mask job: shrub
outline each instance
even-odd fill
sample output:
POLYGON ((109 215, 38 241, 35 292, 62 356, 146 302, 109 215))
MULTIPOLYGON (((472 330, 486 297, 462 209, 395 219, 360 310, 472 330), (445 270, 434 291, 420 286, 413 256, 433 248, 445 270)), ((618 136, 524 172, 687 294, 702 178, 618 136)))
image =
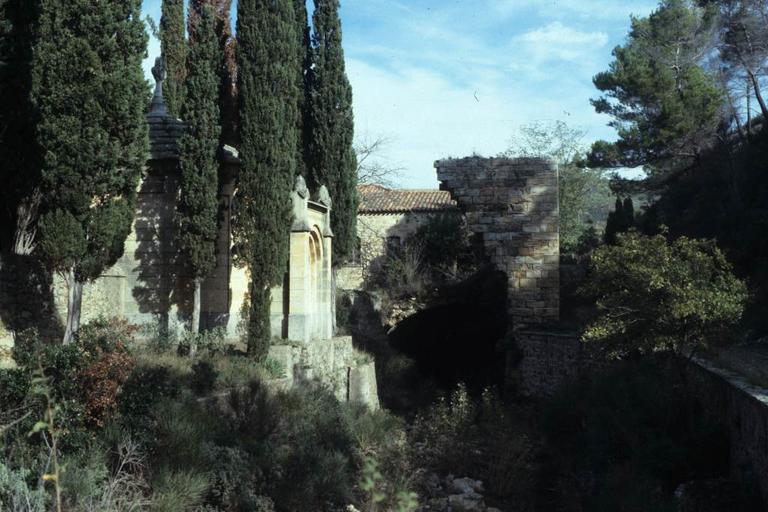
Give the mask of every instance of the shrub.
POLYGON ((164 470, 156 479, 153 486, 152 504, 151 511, 156 512, 175 512, 193 510, 203 503, 203 497, 210 485, 207 476, 201 473, 190 470, 178 471, 164 470))
POLYGON ((117 408, 117 396, 122 386, 128 379, 134 367, 134 359, 126 353, 120 350, 121 345, 119 343, 112 348, 116 351, 101 353, 97 360, 80 372, 77 379, 79 383, 84 401, 86 421, 93 426, 102 427, 105 421, 117 408))
POLYGON ((410 239, 413 244, 416 240, 421 245, 424 264, 438 273, 450 276, 456 276, 458 262, 466 262, 471 259, 470 248, 470 234, 463 217, 457 213, 444 213, 431 216, 425 224, 421 226, 410 239))
POLYGON ((196 395, 201 396, 208 394, 213 390, 218 376, 218 373, 211 363, 207 361, 199 361, 192 366, 192 373, 190 377, 190 387, 196 395))
POLYGON ((0 510, 7 510, 10 512, 46 512, 48 509, 47 503, 49 502, 48 495, 40 481, 37 488, 31 487, 28 482, 31 481, 32 471, 24 468, 13 470, 0 461, 0 510))
POLYGON ((122 415, 134 421, 140 421, 147 417, 155 403, 167 397, 178 397, 178 387, 172 383, 168 369, 161 366, 137 366, 124 384, 118 399, 119 410, 122 415))
POLYGON ((622 358, 634 353, 652 353, 659 350, 672 351, 678 354, 718 345, 731 338, 731 330, 741 317, 747 297, 746 285, 732 274, 731 266, 713 241, 699 240, 682 237, 670 243, 663 234, 650 237, 633 232, 618 236, 618 245, 598 248, 591 258, 591 277, 583 291, 597 302, 598 316, 588 327, 582 337, 585 341, 594 343, 607 357, 622 358))

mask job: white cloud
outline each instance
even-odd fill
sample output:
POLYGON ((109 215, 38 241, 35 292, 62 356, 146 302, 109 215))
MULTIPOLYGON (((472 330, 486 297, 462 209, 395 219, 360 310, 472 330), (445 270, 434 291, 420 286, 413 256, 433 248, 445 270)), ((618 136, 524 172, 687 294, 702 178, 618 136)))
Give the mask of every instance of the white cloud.
POLYGON ((608 41, 608 35, 604 32, 583 32, 567 26, 558 20, 545 26, 529 31, 514 38, 515 41, 536 45, 544 45, 550 47, 562 47, 581 46, 588 47, 592 49, 604 46, 608 41))

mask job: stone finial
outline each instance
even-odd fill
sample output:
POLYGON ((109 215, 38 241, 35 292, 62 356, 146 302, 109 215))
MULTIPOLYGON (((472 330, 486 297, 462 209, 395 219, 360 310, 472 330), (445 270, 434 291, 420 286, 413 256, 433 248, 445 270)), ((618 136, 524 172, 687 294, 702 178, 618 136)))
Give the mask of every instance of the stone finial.
POLYGON ((151 70, 156 83, 150 111, 154 113, 164 114, 167 113, 167 108, 163 96, 163 90, 162 85, 167 76, 167 73, 164 59, 161 55, 155 59, 155 63, 151 70))
POLYGON ((295 178, 296 180, 294 190, 302 199, 306 199, 309 194, 309 190, 307 186, 304 178, 300 175, 295 178))
POLYGON ((332 204, 332 200, 329 192, 326 186, 322 185, 318 192, 318 202, 330 208, 331 208, 332 204))

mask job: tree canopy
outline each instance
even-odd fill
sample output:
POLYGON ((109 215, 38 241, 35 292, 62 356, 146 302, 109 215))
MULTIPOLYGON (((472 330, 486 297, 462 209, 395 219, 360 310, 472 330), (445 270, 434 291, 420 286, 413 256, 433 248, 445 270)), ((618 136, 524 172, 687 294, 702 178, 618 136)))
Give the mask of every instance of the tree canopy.
POLYGON ((164 99, 170 113, 177 117, 181 117, 184 99, 184 86, 186 74, 186 65, 188 48, 185 33, 184 8, 184 0, 163 0, 161 8, 160 33, 161 51, 164 58, 167 72, 167 77, 163 84, 164 99))
POLYGON ((292 0, 241 0, 238 4, 238 82, 240 113, 240 146, 241 168, 237 186, 237 209, 234 227, 236 239, 241 248, 242 257, 249 267, 251 277, 249 335, 249 352, 256 358, 265 358, 271 334, 269 309, 270 305, 270 287, 281 283, 287 268, 291 222, 290 195, 295 177, 298 142, 297 127, 299 92, 297 81, 299 65, 298 41, 294 4, 292 0))
POLYGON ((681 237, 671 242, 663 235, 645 236, 632 231, 618 236, 617 245, 598 248, 592 255, 591 276, 583 291, 596 300, 598 315, 585 330, 583 340, 596 346, 609 357, 622 358, 634 353, 649 353, 662 350, 680 353, 716 346, 730 340, 730 330, 741 318, 747 298, 746 285, 732 274, 731 266, 713 241, 681 237))
POLYGON ((356 190, 356 160, 353 147, 354 125, 352 106, 352 90, 346 75, 338 0, 315 0, 315 9, 313 15, 313 36, 315 63, 310 95, 310 118, 311 134, 308 182, 313 189, 326 184, 334 204, 331 213, 331 222, 334 235, 334 255, 338 261, 352 254, 356 245, 356 222, 358 201, 356 190))
POLYGON ((613 50, 614 59, 608 70, 594 76, 594 85, 604 94, 591 102, 597 112, 610 115, 613 119, 609 124, 617 130, 619 137, 615 143, 599 141, 594 144, 590 155, 592 164, 597 166, 624 167, 646 166, 657 172, 673 163, 697 158, 710 141, 720 122, 724 96, 712 75, 705 68, 716 42, 716 17, 713 9, 697 7, 688 0, 663 0, 658 9, 646 18, 633 18, 627 42, 613 50))
MULTIPOLYGON (((140 15, 141 0, 107 0, 95 3, 90 0, 40 0, 40 20, 32 65, 32 98, 39 115, 37 138, 42 154, 43 213, 39 233, 41 254, 53 269, 61 271, 67 278, 71 290, 98 276, 122 255, 125 240, 130 231, 138 181, 148 153, 147 127, 144 114, 150 96, 141 65, 146 52, 147 37, 140 15)), ((66 339, 73 334, 79 322, 79 313, 68 319, 66 339)), ((70 297, 69 310, 79 309, 78 297, 70 297)))
POLYGON ((222 60, 219 43, 214 24, 214 11, 209 5, 191 5, 199 18, 196 24, 190 26, 190 50, 188 54, 183 117, 189 129, 179 141, 181 180, 181 187, 177 215, 179 247, 188 260, 195 282, 195 298, 193 308, 192 330, 196 332, 199 328, 200 292, 201 281, 215 266, 216 243, 218 232, 218 151, 220 134, 218 96, 220 88, 219 69, 222 60))

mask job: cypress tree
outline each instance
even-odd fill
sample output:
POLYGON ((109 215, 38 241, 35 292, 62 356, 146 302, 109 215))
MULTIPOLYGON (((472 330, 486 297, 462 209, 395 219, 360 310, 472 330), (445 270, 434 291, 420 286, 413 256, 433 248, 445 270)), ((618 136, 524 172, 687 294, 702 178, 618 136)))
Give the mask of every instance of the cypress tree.
POLYGON ((354 124, 352 106, 352 90, 346 75, 342 42, 341 23, 339 17, 339 0, 314 0, 315 9, 313 16, 315 60, 314 73, 311 95, 311 126, 312 132, 310 168, 308 174, 310 186, 315 188, 324 183, 328 188, 334 205, 331 214, 331 221, 334 234, 334 253, 338 262, 351 254, 355 245, 357 205, 356 182, 356 159, 353 147, 354 124))
POLYGON ((43 214, 40 219, 38 250, 51 269, 60 272, 68 287, 68 309, 64 343, 70 342, 79 325, 83 283, 96 277, 122 255, 125 240, 130 231, 138 182, 148 154, 148 140, 145 110, 149 100, 149 89, 142 70, 142 59, 146 54, 147 36, 141 16, 141 0, 40 0, 40 22, 33 52, 32 75, 32 98, 39 115, 37 137, 42 153, 43 214))
POLYGON ((180 248, 187 258, 194 280, 194 294, 191 330, 198 333, 200 327, 201 285, 204 278, 215 266, 218 198, 218 166, 217 153, 220 135, 218 97, 219 85, 218 73, 221 57, 217 36, 214 27, 214 12, 210 5, 200 5, 193 2, 189 8, 199 17, 198 22, 190 26, 190 49, 188 56, 183 119, 188 123, 188 130, 179 143, 181 179, 181 191, 177 214, 178 233, 177 238, 180 248))
POLYGON ((310 93, 313 82, 313 51, 311 39, 311 31, 308 21, 308 15, 305 0, 294 0, 298 38, 298 61, 301 65, 297 68, 298 74, 297 78, 299 90, 297 125, 298 135, 297 174, 307 177, 307 162, 309 158, 309 147, 311 136, 311 121, 309 117, 310 93))
POLYGON ((185 37, 184 8, 184 0, 163 0, 161 8, 160 33, 161 50, 165 60, 167 77, 163 84, 163 92, 168 110, 173 116, 180 117, 183 109, 187 54, 188 49, 185 37))
POLYGON ((297 55, 296 44, 298 40, 293 0, 239 0, 238 5, 238 87, 240 111, 240 148, 241 168, 238 183, 238 199, 235 234, 251 274, 248 352, 259 360, 266 357, 270 336, 270 287, 281 283, 287 267, 291 220, 289 197, 296 171, 297 121, 298 90, 296 81, 297 55))
POLYGON ((217 70, 220 81, 218 94, 219 100, 221 134, 220 139, 221 144, 237 145, 236 133, 237 119, 236 79, 235 40, 232 34, 231 15, 232 0, 191 0, 188 21, 190 40, 194 37, 193 27, 199 17, 199 13, 204 5, 210 6, 213 10, 215 22, 215 30, 220 50, 220 60, 217 70))
POLYGON ((623 212, 625 227, 624 232, 635 226, 635 212, 633 203, 632 198, 628 196, 624 199, 623 206, 623 212))
POLYGON ((615 245, 617 241, 617 234, 622 231, 623 219, 623 205, 621 199, 617 197, 613 211, 609 212, 604 233, 604 242, 608 245, 615 245))
POLYGON ((34 246, 37 207, 39 203, 39 151, 35 144, 35 115, 30 100, 33 32, 37 19, 37 2, 26 0, 0 0, 0 179, 3 185, 0 189, 0 249, 18 254, 30 254, 34 246))

